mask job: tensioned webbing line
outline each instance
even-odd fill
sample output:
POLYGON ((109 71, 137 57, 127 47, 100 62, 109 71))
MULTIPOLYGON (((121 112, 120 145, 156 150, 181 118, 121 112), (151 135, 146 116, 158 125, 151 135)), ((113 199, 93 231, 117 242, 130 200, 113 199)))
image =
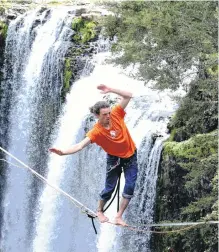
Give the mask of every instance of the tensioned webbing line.
MULTIPOLYGON (((137 232, 143 232, 147 233, 147 232, 164 234, 166 233, 179 232, 187 230, 198 226, 210 224, 219 224, 219 221, 213 221, 209 220, 211 221, 196 222, 192 222, 174 223, 158 223, 141 225, 140 229, 139 227, 128 225, 124 227, 131 230, 139 231, 137 232), (148 228, 155 227, 159 228, 164 227, 171 227, 175 226, 188 226, 177 230, 165 231, 158 231, 148 230, 142 229, 147 227, 148 228)), ((21 161, 13 155, 4 149, 4 148, 0 147, 0 151, 1 150, 8 155, 14 159, 19 163, 29 170, 37 177, 45 183, 47 184, 55 190, 63 195, 69 199, 77 207, 81 209, 82 213, 84 213, 88 215, 88 217, 92 218, 92 220, 97 217, 96 213, 90 209, 85 206, 77 200, 67 193, 58 187, 52 184, 46 179, 41 175, 21 161)), ((6 162, 14 166, 19 168, 23 168, 4 159, 0 159, 1 160, 6 162)), ((115 223, 108 221, 109 224, 117 225, 115 223)))
MULTIPOLYGON (((81 208, 82 212, 89 214, 94 217, 96 217, 97 216, 95 212, 94 212, 90 209, 86 207, 81 203, 77 200, 64 191, 58 187, 52 184, 46 179, 41 175, 31 168, 17 158, 1 147, 0 146, 0 150, 1 150, 14 159, 21 164, 26 168, 28 169, 36 176, 51 187, 71 200, 77 207, 81 208)), ((17 167, 22 168, 14 164, 7 161, 8 160, 1 159, 1 160, 6 162, 12 165, 17 167)))

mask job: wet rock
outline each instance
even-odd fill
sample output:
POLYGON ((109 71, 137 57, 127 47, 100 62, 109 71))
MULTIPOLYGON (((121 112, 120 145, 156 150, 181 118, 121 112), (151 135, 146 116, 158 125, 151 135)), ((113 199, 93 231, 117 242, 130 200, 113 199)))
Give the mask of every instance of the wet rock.
POLYGON ((76 17, 80 16, 85 13, 86 13, 87 9, 86 11, 86 8, 80 8, 82 9, 77 9, 75 15, 76 17))

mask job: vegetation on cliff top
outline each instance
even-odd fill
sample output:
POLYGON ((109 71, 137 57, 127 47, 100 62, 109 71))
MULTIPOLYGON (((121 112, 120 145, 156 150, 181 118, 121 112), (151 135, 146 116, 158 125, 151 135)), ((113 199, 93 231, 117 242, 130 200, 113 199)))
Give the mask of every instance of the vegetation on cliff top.
POLYGON ((206 69, 213 69, 217 72, 217 57, 212 57, 212 55, 217 55, 218 47, 218 3, 215 1, 203 1, 201 2, 193 1, 124 1, 123 2, 111 3, 110 8, 115 14, 108 17, 104 23, 106 34, 112 37, 116 36, 117 39, 113 46, 114 52, 124 52, 115 55, 114 62, 126 66, 133 63, 139 64, 139 68, 136 77, 142 78, 145 82, 154 80, 154 87, 161 89, 169 88, 176 89, 183 84, 186 90, 188 87, 188 79, 193 74, 199 75, 204 73, 206 69))

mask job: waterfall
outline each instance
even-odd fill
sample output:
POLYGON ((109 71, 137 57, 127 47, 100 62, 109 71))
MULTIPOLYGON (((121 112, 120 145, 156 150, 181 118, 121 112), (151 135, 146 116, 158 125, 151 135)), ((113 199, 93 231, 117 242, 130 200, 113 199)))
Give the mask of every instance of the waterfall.
MULTIPOLYGON (((157 170, 162 146, 162 141, 167 134, 165 133, 168 116, 173 110, 172 104, 168 101, 162 101, 162 97, 154 92, 141 86, 142 83, 135 81, 119 73, 119 69, 103 63, 104 58, 106 57, 105 53, 99 53, 96 57, 94 70, 90 76, 83 78, 74 84, 67 98, 67 101, 53 137, 53 146, 61 148, 66 148, 82 140, 85 136, 88 118, 88 108, 97 101, 102 98, 96 89, 96 84, 101 83, 119 85, 124 88, 136 89, 134 85, 139 85, 138 92, 142 94, 142 89, 146 93, 143 99, 134 98, 127 109, 127 124, 131 131, 138 148, 139 166, 139 175, 136 188, 136 195, 127 212, 127 216, 130 216, 130 221, 134 224, 151 223, 153 219, 153 204, 155 195, 157 170), (153 134, 158 132, 164 136, 154 141, 153 134), (140 209, 136 208, 136 204, 141 204, 140 209), (133 219, 136 214, 140 217, 133 219)), ((40 210, 37 215, 37 223, 36 234, 33 245, 34 251, 120 251, 121 242, 127 238, 121 233, 121 228, 108 225, 109 224, 97 225, 99 235, 96 237, 90 221, 86 215, 81 214, 80 210, 66 199, 55 192, 51 188, 46 187, 40 199, 40 210), (117 238, 120 234, 121 239, 117 238)), ((60 187, 91 209, 95 210, 97 206, 98 194, 104 185, 105 169, 105 153, 97 146, 91 145, 82 151, 71 156, 60 157, 52 153, 48 162, 48 178, 50 182, 60 187)), ((147 242, 148 252, 150 235, 142 240, 142 236, 136 239, 134 234, 129 231, 129 242, 126 241, 127 247, 125 245, 127 251, 135 251, 132 244, 135 244, 136 250, 147 242)), ((112 221, 116 213, 116 207, 114 203, 106 213, 112 221)), ((114 99, 115 95, 110 97, 114 99)))
MULTIPOLYGON (((6 131, 8 136, 8 150, 13 154, 45 176, 50 182, 64 190, 90 209, 96 210, 99 192, 103 189, 105 176, 105 159, 106 153, 93 143, 80 152, 70 156, 58 156, 54 154, 48 154, 47 147, 67 148, 83 139, 87 131, 92 127, 94 120, 89 114, 89 107, 99 100, 104 99, 95 86, 102 83, 122 89, 133 91, 134 96, 127 108, 126 123, 138 149, 138 158, 139 170, 135 194, 128 207, 124 217, 127 222, 140 227, 147 223, 153 222, 153 206, 156 189, 156 183, 157 173, 162 146, 162 142, 167 137, 166 130, 168 118, 174 111, 174 104, 166 94, 153 91, 145 87, 142 82, 130 78, 118 67, 114 67, 104 61, 110 52, 101 52, 102 49, 107 50, 109 44, 100 40, 100 52, 94 57, 92 62, 87 62, 79 81, 75 82, 70 91, 67 95, 65 105, 60 109, 60 92, 62 80, 63 60, 65 54, 70 45, 69 41, 72 34, 69 28, 71 18, 66 9, 31 12, 12 22, 9 28, 6 50, 7 59, 5 63, 5 69, 4 94, 10 103, 3 99, 0 104, 8 116, 9 130, 1 131, 1 137, 6 131)), ((14 251, 57 252, 85 252, 150 251, 150 234, 140 233, 124 229, 113 225, 96 223, 98 235, 95 235, 90 219, 70 201, 45 184, 35 178, 26 170, 7 166, 7 186, 4 193, 3 212, 2 240, 0 246, 2 252, 14 251)), ((116 201, 105 213, 112 221, 116 213, 116 201)), ((122 175, 121 182, 121 192, 125 183, 122 175)), ((113 100, 118 96, 110 94, 109 99, 113 100)))
MULTIPOLYGON (((5 78, 3 85, 3 91, 4 95, 1 101, 1 108, 4 113, 1 117, 1 137, 7 131, 7 144, 4 145, 10 152, 42 173, 45 173, 45 162, 47 158, 46 148, 48 145, 49 133, 57 115, 60 105, 60 92, 62 80, 63 59, 70 44, 69 40, 72 33, 69 28, 71 20, 67 15, 67 10, 38 10, 26 14, 11 22, 8 31, 6 46, 5 78), (8 118, 8 124, 4 121, 6 114, 8 118)), ((34 216, 38 195, 43 185, 35 179, 24 169, 17 169, 9 165, 5 166, 6 172, 6 188, 4 193, 3 208, 3 225, 1 228, 1 244, 0 246, 2 251, 30 251, 31 236, 32 236, 34 224, 34 216)))

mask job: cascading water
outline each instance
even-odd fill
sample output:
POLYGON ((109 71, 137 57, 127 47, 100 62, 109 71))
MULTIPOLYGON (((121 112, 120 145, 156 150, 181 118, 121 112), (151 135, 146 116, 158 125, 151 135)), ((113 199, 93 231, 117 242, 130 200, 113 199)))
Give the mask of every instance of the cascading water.
MULTIPOLYGON (((23 15, 11 23, 8 30, 8 35, 6 43, 6 53, 4 89, 12 89, 6 92, 5 99, 1 100, 1 107, 5 111, 9 106, 8 115, 9 124, 5 127, 9 127, 7 149, 22 160, 30 165, 40 167, 36 164, 42 164, 46 159, 47 154, 45 150, 48 145, 48 136, 55 118, 58 112, 62 79, 63 59, 70 44, 69 42, 72 31, 68 28, 72 19, 67 17, 67 10, 51 10, 42 11, 40 10, 23 15)), ((26 170, 16 169, 8 165, 6 174, 7 178, 3 206, 3 223, 1 235, 2 237, 0 247, 2 251, 30 251, 31 235, 33 231, 34 221, 34 210, 36 206, 36 201, 40 188, 37 180, 32 177, 26 170)), ((5 125, 4 117, 1 117, 1 125, 5 125)), ((2 128, 1 136, 4 132, 4 127, 2 128)), ((40 168, 42 173, 45 166, 40 168)))
MULTIPOLYGON (((64 55, 68 47, 68 38, 71 34, 64 24, 67 13, 59 12, 49 12, 31 14, 32 25, 27 26, 32 27, 35 20, 40 20, 34 30, 33 35, 25 26, 28 15, 22 19, 23 30, 30 35, 29 52, 23 60, 23 67, 18 78, 11 81, 12 92, 10 122, 10 138, 9 151, 25 162, 41 171, 48 167, 47 177, 50 182, 61 188, 88 207, 95 211, 98 199, 98 194, 104 185, 105 171, 105 153, 98 146, 90 145, 76 155, 60 157, 54 154, 47 156, 48 143, 50 128, 58 111, 61 76, 61 69, 55 69, 61 64, 60 60, 64 55), (54 71, 58 72, 56 80, 49 74, 54 71), (42 48, 44 38, 48 44, 42 48), (19 109, 20 115, 16 117, 19 109)), ((1 250, 5 252, 12 251, 61 252, 70 251, 85 252, 150 251, 149 241, 151 236, 127 230, 107 224, 97 225, 98 231, 98 237, 94 233, 90 219, 85 215, 67 199, 57 193, 51 188, 41 182, 34 184, 31 175, 27 171, 12 167, 7 167, 8 171, 4 205, 4 224, 2 230, 1 250), (33 212, 33 207, 37 206, 37 210, 33 212), (40 198, 35 197, 41 192, 40 198), (12 203, 15 198, 17 203, 12 203), (33 185, 37 188, 33 191, 33 185), (32 235, 27 234, 31 231, 32 235)), ((82 73, 88 77, 81 77, 80 81, 75 82, 67 97, 66 102, 58 121, 55 125, 50 142, 53 147, 66 148, 84 138, 87 130, 94 123, 89 116, 89 107, 102 98, 95 86, 101 83, 119 88, 125 88, 133 91, 135 95, 127 108, 126 122, 138 149, 139 173, 134 197, 131 201, 125 215, 126 222, 138 226, 153 222, 153 204, 155 195, 157 171, 162 147, 162 142, 167 135, 165 133, 168 117, 174 110, 172 103, 166 94, 161 95, 144 87, 142 83, 129 78, 121 73, 120 69, 104 63, 107 53, 98 53, 95 58, 93 64, 89 63, 82 73), (89 76, 90 68, 95 70, 89 76), (161 137, 155 137, 156 133, 161 137)), ((106 213, 112 221, 116 213, 116 205, 114 202, 106 213)), ((115 99, 114 94, 109 97, 115 99)), ((122 178, 121 189, 124 183, 122 178)))

